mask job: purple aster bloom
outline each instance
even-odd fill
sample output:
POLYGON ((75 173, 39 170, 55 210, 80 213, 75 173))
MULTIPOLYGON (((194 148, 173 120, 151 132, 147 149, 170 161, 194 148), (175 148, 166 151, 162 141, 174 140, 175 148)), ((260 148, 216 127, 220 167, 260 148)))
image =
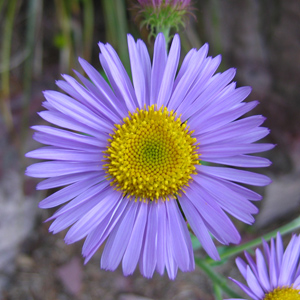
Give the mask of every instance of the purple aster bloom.
MULTIPOLYGON (((256 264, 246 251, 245 254, 248 264, 240 258, 236 258, 236 263, 240 272, 247 282, 247 286, 234 279, 229 278, 234 282, 252 299, 257 300, 300 300, 300 236, 293 235, 286 249, 284 250, 280 233, 278 231, 277 235, 276 242, 272 238, 269 246, 267 242, 263 239, 263 253, 258 249, 256 249, 256 264)), ((226 299, 230 300, 234 299, 226 299)))
POLYGON ((193 49, 187 54, 179 71, 180 43, 179 35, 175 35, 168 55, 163 34, 159 34, 156 39, 152 64, 145 44, 140 40, 136 41, 128 34, 128 43, 133 84, 115 51, 109 44, 100 44, 100 61, 110 83, 111 87, 93 67, 83 59, 78 60, 90 80, 75 72, 82 84, 69 75, 63 75, 64 81, 60 80, 56 83, 66 94, 55 91, 45 91, 44 111, 39 113, 42 118, 56 126, 34 125, 34 139, 48 146, 27 153, 27 157, 49 160, 31 165, 25 170, 28 176, 47 179, 37 185, 38 190, 63 187, 40 202, 40 207, 44 209, 64 205, 48 220, 54 220, 50 227, 51 232, 56 233, 71 226, 65 238, 66 243, 73 243, 86 237, 82 252, 86 263, 106 239, 106 243, 101 260, 101 267, 107 270, 115 270, 122 260, 124 275, 132 274, 138 263, 142 274, 151 278, 155 270, 161 274, 166 269, 170 278, 175 278, 178 268, 184 271, 194 270, 193 250, 186 220, 204 248, 213 259, 220 259, 210 233, 222 244, 240 243, 240 236, 227 213, 251 225, 258 210, 249 200, 256 201, 262 197, 239 183, 265 187, 271 180, 264 175, 234 168, 247 167, 268 167, 270 163, 269 159, 248 155, 272 149, 273 145, 264 143, 253 143, 269 134, 269 129, 260 126, 266 119, 259 115, 239 119, 256 106, 259 101, 243 102, 251 90, 250 86, 237 88, 234 81, 235 69, 215 74, 222 57, 207 57, 208 47, 207 43, 199 50, 193 49), (213 166, 203 165, 202 161, 211 162, 213 166))

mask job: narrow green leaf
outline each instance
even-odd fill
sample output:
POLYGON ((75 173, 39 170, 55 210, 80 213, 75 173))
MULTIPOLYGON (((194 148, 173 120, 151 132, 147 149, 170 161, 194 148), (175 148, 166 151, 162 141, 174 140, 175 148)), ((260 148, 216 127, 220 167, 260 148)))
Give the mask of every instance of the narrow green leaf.
POLYGON ((93 1, 91 0, 82 0, 83 6, 83 56, 88 62, 91 58, 92 48, 93 38, 94 18, 94 8, 93 1))
MULTIPOLYGON (((12 115, 10 107, 10 66, 11 50, 12 40, 14 21, 16 13, 17 7, 17 0, 12 0, 8 2, 7 7, 1 41, 2 41, 2 53, 1 62, 2 66, 1 83, 1 92, 0 96, 1 106, 1 110, 6 128, 10 131, 13 126, 12 115)), ((3 6, 3 3, 0 4, 3 6)))
POLYGON ((121 60, 123 63, 128 73, 130 72, 130 66, 128 52, 127 44, 127 40, 128 26, 126 16, 126 8, 124 0, 103 0, 103 4, 105 20, 106 32, 106 37, 107 41, 115 48, 119 55, 121 60))

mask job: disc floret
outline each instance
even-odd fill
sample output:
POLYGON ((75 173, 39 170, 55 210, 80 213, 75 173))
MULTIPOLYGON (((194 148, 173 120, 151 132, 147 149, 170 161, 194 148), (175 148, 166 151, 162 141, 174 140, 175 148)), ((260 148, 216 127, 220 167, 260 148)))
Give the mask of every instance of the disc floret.
POLYGON ((270 292, 266 294, 266 295, 263 300, 300 300, 300 293, 299 295, 300 290, 299 289, 295 289, 291 287, 277 287, 277 288, 270 292))
POLYGON ((192 179, 191 175, 196 173, 195 165, 199 164, 198 144, 196 138, 192 137, 192 131, 189 131, 189 127, 172 111, 169 112, 166 107, 162 107, 158 110, 156 104, 143 109, 138 109, 132 115, 130 112, 128 117, 124 118, 122 124, 115 124, 114 132, 108 140, 109 144, 105 153, 105 158, 107 162, 104 167, 107 173, 107 177, 116 189, 122 191, 127 196, 146 201, 149 200, 156 200, 160 198, 164 200, 172 198, 190 184, 188 182, 192 179))

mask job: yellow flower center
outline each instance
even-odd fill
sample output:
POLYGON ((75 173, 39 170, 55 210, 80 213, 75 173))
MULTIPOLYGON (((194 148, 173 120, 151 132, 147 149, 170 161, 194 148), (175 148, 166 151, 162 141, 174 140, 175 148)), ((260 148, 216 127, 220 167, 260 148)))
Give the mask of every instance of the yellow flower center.
POLYGON ((263 299, 264 300, 300 300, 300 293, 299 295, 300 290, 299 289, 295 289, 291 287, 278 287, 271 292, 267 294, 266 295, 263 299))
POLYGON ((122 124, 115 124, 115 128, 104 156, 107 163, 104 167, 106 171, 108 180, 112 180, 112 184, 116 189, 121 191, 126 195, 143 201, 172 198, 187 186, 192 174, 196 174, 196 170, 195 165, 199 164, 199 155, 197 152, 197 140, 191 136, 192 133, 184 122, 172 111, 169 112, 166 107, 162 107, 158 110, 155 104, 147 109, 137 109, 136 112, 123 119, 122 124))

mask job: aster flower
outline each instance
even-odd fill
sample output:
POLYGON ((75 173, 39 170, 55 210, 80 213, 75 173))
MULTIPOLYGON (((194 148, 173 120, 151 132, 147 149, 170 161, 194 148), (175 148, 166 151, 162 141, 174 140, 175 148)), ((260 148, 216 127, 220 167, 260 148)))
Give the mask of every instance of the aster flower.
POLYGON ((236 263, 240 272, 247 282, 247 286, 234 279, 230 278, 233 281, 248 295, 255 300, 295 300, 300 299, 300 236, 293 235, 293 236, 285 250, 284 249, 280 233, 277 233, 276 243, 272 238, 269 246, 267 242, 263 240, 263 253, 258 249, 256 249, 256 264, 246 251, 245 254, 248 264, 240 258, 236 258, 236 263))
POLYGON ((226 212, 249 225, 255 221, 252 215, 259 211, 249 200, 260 200, 261 196, 238 183, 260 186, 270 184, 268 176, 234 168, 239 167, 265 167, 271 165, 269 160, 248 154, 270 150, 274 145, 255 142, 268 134, 270 130, 260 126, 265 118, 259 115, 238 119, 257 105, 258 101, 242 102, 251 92, 251 87, 236 88, 235 82, 231 82, 235 75, 235 68, 213 75, 220 64, 221 57, 207 57, 208 44, 198 50, 192 49, 185 58, 177 74, 180 52, 180 38, 175 35, 168 55, 163 34, 159 34, 156 39, 152 64, 145 44, 140 40, 136 41, 128 34, 128 44, 131 64, 132 84, 117 54, 109 44, 100 44, 100 61, 110 83, 111 87, 95 69, 83 59, 78 59, 90 80, 75 71, 82 84, 69 75, 63 75, 64 81, 60 80, 56 83, 66 94, 55 91, 45 91, 44 111, 39 113, 42 118, 58 127, 42 125, 34 126, 34 139, 48 146, 27 153, 27 157, 49 160, 31 165, 25 170, 28 176, 47 179, 37 185, 38 190, 64 187, 40 202, 40 207, 45 209, 65 204, 48 220, 54 220, 50 227, 50 232, 57 233, 71 226, 65 238, 66 243, 73 243, 86 237, 82 252, 86 263, 107 239, 101 260, 101 267, 107 270, 115 270, 122 260, 124 275, 132 274, 138 263, 143 276, 151 277, 155 270, 162 275, 165 269, 171 279, 175 278, 178 268, 184 271, 194 270, 193 251, 186 220, 212 259, 220 259, 210 234, 223 244, 240 243, 240 236, 226 212), (202 164, 203 161, 226 166, 209 166, 202 164))

